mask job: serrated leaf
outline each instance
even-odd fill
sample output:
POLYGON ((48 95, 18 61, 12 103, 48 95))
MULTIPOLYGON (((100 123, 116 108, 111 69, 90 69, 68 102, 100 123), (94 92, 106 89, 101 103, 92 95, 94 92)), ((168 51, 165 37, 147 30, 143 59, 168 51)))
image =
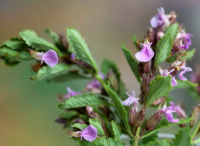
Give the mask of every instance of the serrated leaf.
POLYGON ((156 67, 165 61, 170 55, 172 47, 173 44, 172 39, 170 34, 166 34, 168 35, 164 35, 159 41, 156 46, 156 50, 154 63, 154 67, 156 67))
POLYGON ((63 64, 57 64, 57 65, 53 67, 45 66, 40 69, 35 77, 30 77, 30 79, 35 81, 44 79, 48 78, 48 79, 53 77, 58 76, 61 74, 63 74, 63 72, 66 72, 69 68, 71 66, 67 66, 63 64))
POLYGON ((139 49, 137 43, 137 39, 136 35, 133 35, 132 40, 134 44, 134 45, 138 51, 140 51, 140 47, 139 49))
POLYGON ((171 146, 171 144, 169 140, 160 140, 162 141, 157 141, 151 142, 143 146, 171 146))
POLYGON ((187 81, 180 80, 176 80, 178 85, 177 86, 173 86, 173 89, 188 88, 193 88, 199 85, 197 83, 193 83, 187 80, 187 81))
POLYGON ((186 119, 182 120, 184 119, 180 119, 178 123, 172 123, 165 119, 161 120, 153 131, 148 132, 143 136, 141 137, 142 139, 155 133, 156 132, 160 131, 162 129, 167 128, 167 127, 176 125, 190 122, 191 118, 186 119))
POLYGON ((172 40, 173 42, 176 37, 178 32, 178 28, 179 24, 177 23, 175 23, 171 25, 167 28, 166 27, 165 34, 171 34, 172 40))
POLYGON ((0 47, 0 48, 5 47, 9 48, 13 50, 19 50, 20 49, 21 50, 29 48, 28 47, 24 41, 22 39, 18 38, 11 38, 11 39, 4 42, 0 47))
POLYGON ((97 129, 98 135, 103 136, 106 134, 104 132, 101 125, 101 121, 95 120, 97 119, 91 119, 90 117, 89 122, 90 124, 97 129))
POLYGON ((19 33, 23 40, 25 41, 28 46, 40 51, 49 51, 47 50, 52 49, 54 50, 58 53, 59 52, 58 48, 49 42, 39 37, 38 36, 34 31, 30 30, 25 30, 19 33))
POLYGON ((71 127, 80 129, 81 130, 86 128, 87 127, 89 126, 85 124, 76 123, 72 125, 71 126, 71 127))
POLYGON ((117 140, 120 141, 121 131, 120 127, 118 126, 116 122, 112 121, 111 123, 113 132, 114 134, 114 138, 116 142, 117 140))
POLYGON ((127 113, 124 107, 119 99, 119 98, 116 94, 111 88, 109 84, 107 86, 109 96, 110 96, 116 107, 116 108, 120 115, 129 134, 132 136, 132 133, 131 133, 127 118, 127 113))
POLYGON ((173 144, 170 146, 193 146, 192 142, 191 144, 192 141, 190 133, 190 128, 188 127, 184 127, 186 128, 182 128, 175 134, 175 138, 173 138, 173 144))
POLYGON ((75 53, 76 59, 83 61, 87 63, 92 67, 94 68, 96 72, 98 72, 98 68, 95 61, 92 56, 88 47, 88 46, 85 41, 82 37, 81 35, 76 29, 72 28, 67 28, 67 37, 70 47, 71 48, 73 53, 75 53))
POLYGON ((66 100, 65 103, 60 103, 56 106, 58 106, 58 108, 63 109, 67 109, 81 107, 96 105, 111 105, 105 101, 104 101, 100 99, 93 93, 87 93, 89 94, 77 95, 74 97, 73 96, 66 100))
POLYGON ((122 49, 124 53, 128 63, 131 69, 139 83, 141 83, 140 75, 139 72, 138 65, 137 61, 133 58, 130 51, 125 48, 124 44, 122 44, 122 49))
POLYGON ((149 93, 147 97, 146 107, 147 106, 148 106, 155 100, 161 97, 167 96, 172 88, 171 83, 171 76, 165 76, 167 77, 161 76, 157 76, 155 80, 152 80, 149 84, 149 93))

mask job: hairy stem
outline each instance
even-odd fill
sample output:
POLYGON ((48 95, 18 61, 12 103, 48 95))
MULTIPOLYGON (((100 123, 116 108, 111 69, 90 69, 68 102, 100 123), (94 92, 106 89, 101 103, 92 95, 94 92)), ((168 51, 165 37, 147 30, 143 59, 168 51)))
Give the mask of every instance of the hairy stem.
POLYGON ((140 133, 140 127, 137 127, 135 138, 134 142, 134 146, 138 146, 138 142, 140 137, 139 135, 140 133))

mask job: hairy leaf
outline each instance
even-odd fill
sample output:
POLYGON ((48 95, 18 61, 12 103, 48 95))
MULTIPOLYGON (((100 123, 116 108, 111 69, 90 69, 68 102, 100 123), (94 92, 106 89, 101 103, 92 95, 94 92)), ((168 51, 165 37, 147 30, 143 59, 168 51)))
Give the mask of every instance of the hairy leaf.
POLYGON ((177 23, 175 23, 171 25, 167 28, 166 27, 165 34, 171 34, 172 40, 173 42, 176 37, 178 32, 178 28, 179 24, 177 23))
POLYGON ((57 64, 57 65, 53 67, 45 66, 40 69, 35 77, 30 77, 30 79, 35 81, 44 79, 48 78, 48 79, 53 77, 58 76, 61 74, 63 74, 63 72, 66 72, 69 68, 71 66, 67 66, 63 64, 57 64))
POLYGON ((98 72, 98 68, 95 61, 92 56, 88 47, 88 46, 85 41, 82 37, 81 35, 76 29, 72 28, 67 28, 67 37, 68 41, 73 53, 75 53, 76 58, 79 60, 83 61, 87 63, 94 68, 96 72, 98 72))
POLYGON ((114 138, 116 142, 117 140, 120 141, 121 131, 120 127, 118 126, 116 122, 112 121, 111 123, 113 132, 114 134, 114 138))
POLYGON ((165 77, 161 76, 157 76, 156 79, 151 81, 149 85, 149 93, 147 97, 146 107, 147 106, 148 106, 155 100, 161 97, 167 96, 172 88, 171 83, 171 76, 167 76, 165 77))
POLYGON ((120 115, 129 134, 132 136, 132 133, 131 133, 127 118, 127 113, 124 107, 119 99, 119 98, 113 90, 111 89, 109 84, 108 83, 107 87, 109 95, 114 103, 116 107, 116 108, 120 115))
POLYGON ((190 128, 188 127, 184 127, 186 128, 182 128, 175 134, 175 138, 173 138, 173 144, 170 146, 193 146, 192 142, 191 144, 192 141, 190 133, 190 128))
POLYGON ((95 120, 97 119, 91 119, 90 117, 89 122, 90 124, 97 129, 98 135, 102 136, 106 134, 104 132, 101 125, 101 121, 95 120))
POLYGON ((93 93, 87 93, 89 94, 77 95, 74 97, 73 96, 66 100, 65 103, 60 103, 56 106, 58 106, 58 108, 63 109, 67 109, 81 107, 96 105, 111 105, 105 101, 104 101, 100 99, 93 93))
POLYGON ((156 46, 156 50, 154 63, 154 67, 156 67, 165 61, 170 55, 172 47, 173 44, 172 39, 170 34, 166 34, 168 35, 164 35, 159 41, 156 46))
POLYGON ((141 83, 140 75, 139 72, 138 65, 137 61, 133 58, 130 51, 125 48, 124 44, 122 44, 122 49, 124 53, 129 65, 132 70, 132 71, 134 74, 139 83, 141 83))
POLYGON ((160 140, 162 141, 157 141, 151 142, 143 146, 171 146, 171 144, 169 140, 160 140))
POLYGON ((13 50, 23 50, 28 48, 28 47, 25 42, 26 41, 24 41, 20 38, 11 38, 11 39, 4 42, 0 47, 0 48, 5 47, 9 48, 13 50))
POLYGON ((80 129, 81 130, 86 128, 87 127, 89 126, 85 124, 76 123, 72 125, 71 126, 71 127, 80 129))

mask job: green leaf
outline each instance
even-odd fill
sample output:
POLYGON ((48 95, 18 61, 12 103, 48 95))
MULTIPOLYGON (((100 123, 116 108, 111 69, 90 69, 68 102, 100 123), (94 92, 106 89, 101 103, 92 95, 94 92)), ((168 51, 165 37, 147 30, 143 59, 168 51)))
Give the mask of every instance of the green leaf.
POLYGON ((81 130, 87 128, 85 127, 89 127, 85 124, 76 123, 72 125, 71 126, 71 127, 80 129, 81 130))
POLYGON ((162 141, 157 141, 151 142, 143 146, 171 146, 171 142, 170 144, 169 140, 160 140, 162 141))
POLYGON ((60 117, 63 118, 67 119, 71 119, 78 115, 78 112, 73 110, 67 110, 69 111, 64 110, 63 112, 62 110, 60 117))
POLYGON ((35 77, 30 77, 30 79, 35 81, 44 79, 48 78, 48 79, 53 77, 58 76, 61 74, 63 74, 63 72, 66 72, 69 68, 71 66, 67 66, 63 64, 57 64, 57 65, 53 67, 45 66, 40 69, 35 77))
POLYGON ((164 35, 159 41, 156 46, 156 51, 155 56, 154 67, 156 67, 165 61, 170 55, 172 47, 173 44, 172 39, 170 34, 166 34, 168 35, 164 35))
POLYGON ((190 133, 190 128, 188 127, 184 127, 186 128, 182 128, 175 134, 175 138, 173 138, 173 144, 170 146, 193 146, 192 142, 191 144, 192 141, 190 133))
POLYGON ((135 76, 139 83, 141 83, 140 75, 139 72, 138 65, 137 61, 133 58, 130 51, 125 48, 124 44, 122 44, 122 49, 129 64, 129 65, 133 72, 135 76))
POLYGON ((173 86, 173 89, 188 88, 193 88, 199 85, 197 83, 193 83, 187 80, 187 81, 180 80, 176 80, 178 85, 177 86, 173 86))
POLYGON ((22 38, 26 43, 28 46, 40 51, 49 51, 47 50, 52 49, 55 50, 58 54, 59 52, 58 48, 49 42, 39 37, 38 36, 34 31, 30 30, 25 30, 19 33, 22 38))
POLYGON ((92 67, 94 68, 96 72, 98 72, 98 68, 95 61, 92 56, 88 47, 88 46, 85 41, 82 37, 81 35, 76 29, 72 28, 67 28, 67 37, 68 41, 73 53, 75 53, 76 58, 79 60, 83 61, 87 63, 92 67))
POLYGON ((96 105, 111 105, 105 101, 104 101, 100 99, 93 93, 87 93, 89 94, 77 95, 74 97, 73 96, 66 100, 65 103, 60 103, 56 106, 58 106, 58 108, 63 109, 67 109, 81 107, 96 105))
POLYGON ((116 122, 112 121, 111 123, 113 132, 114 134, 114 138, 116 142, 117 140, 120 141, 121 131, 120 127, 118 126, 116 122))
POLYGON ((5 47, 9 48, 13 50, 21 50, 29 48, 28 47, 24 41, 22 39, 18 38, 11 38, 11 39, 4 42, 0 47, 0 48, 5 47))
POLYGON ((167 96, 170 92, 171 88, 172 90, 171 81, 171 76, 167 76, 165 77, 161 76, 157 76, 156 79, 151 81, 149 85, 149 95, 148 93, 147 99, 146 106, 148 106, 155 100, 161 97, 167 96))
POLYGON ((182 120, 184 119, 180 119, 178 123, 172 123, 165 119, 161 120, 158 124, 154 130, 148 132, 143 136, 141 137, 142 139, 151 135, 155 133, 156 132, 160 131, 162 129, 167 128, 167 127, 176 125, 190 122, 191 118, 186 119, 182 120))
POLYGON ((196 49, 191 49, 193 50, 187 51, 185 52, 180 55, 184 54, 185 55, 179 58, 182 60, 186 60, 184 59, 189 60, 191 60, 195 53, 196 49))
POLYGON ((177 23, 175 23, 171 25, 167 28, 166 27, 165 34, 171 34, 172 40, 173 42, 176 37, 178 32, 178 28, 179 24, 177 23))
POLYGON ((139 51, 140 49, 137 44, 137 39, 136 35, 133 35, 132 40, 137 50, 139 51))
POLYGON ((55 44, 60 44, 60 42, 58 34, 54 32, 48 28, 46 30, 45 28, 45 33, 47 33, 53 40, 55 44))
POLYGON ((110 96, 116 107, 116 108, 120 115, 129 134, 132 136, 132 133, 131 133, 127 118, 127 113, 124 107, 116 94, 111 88, 109 84, 107 86, 109 96, 110 96))
POLYGON ((170 58, 166 60, 166 62, 171 63, 172 63, 176 60, 177 56, 177 54, 174 55, 170 57, 170 58))
POLYGON ((101 125, 101 121, 95 120, 97 119, 91 119, 90 117, 89 122, 90 124, 97 129, 98 135, 102 136, 106 134, 104 132, 101 125))

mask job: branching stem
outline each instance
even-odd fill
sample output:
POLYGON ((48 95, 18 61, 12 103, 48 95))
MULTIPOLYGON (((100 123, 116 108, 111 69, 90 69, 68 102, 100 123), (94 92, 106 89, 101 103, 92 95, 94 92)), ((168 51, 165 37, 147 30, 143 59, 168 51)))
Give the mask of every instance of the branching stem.
POLYGON ((134 146, 138 146, 138 142, 140 137, 140 128, 142 127, 137 127, 135 138, 134 142, 134 146))

